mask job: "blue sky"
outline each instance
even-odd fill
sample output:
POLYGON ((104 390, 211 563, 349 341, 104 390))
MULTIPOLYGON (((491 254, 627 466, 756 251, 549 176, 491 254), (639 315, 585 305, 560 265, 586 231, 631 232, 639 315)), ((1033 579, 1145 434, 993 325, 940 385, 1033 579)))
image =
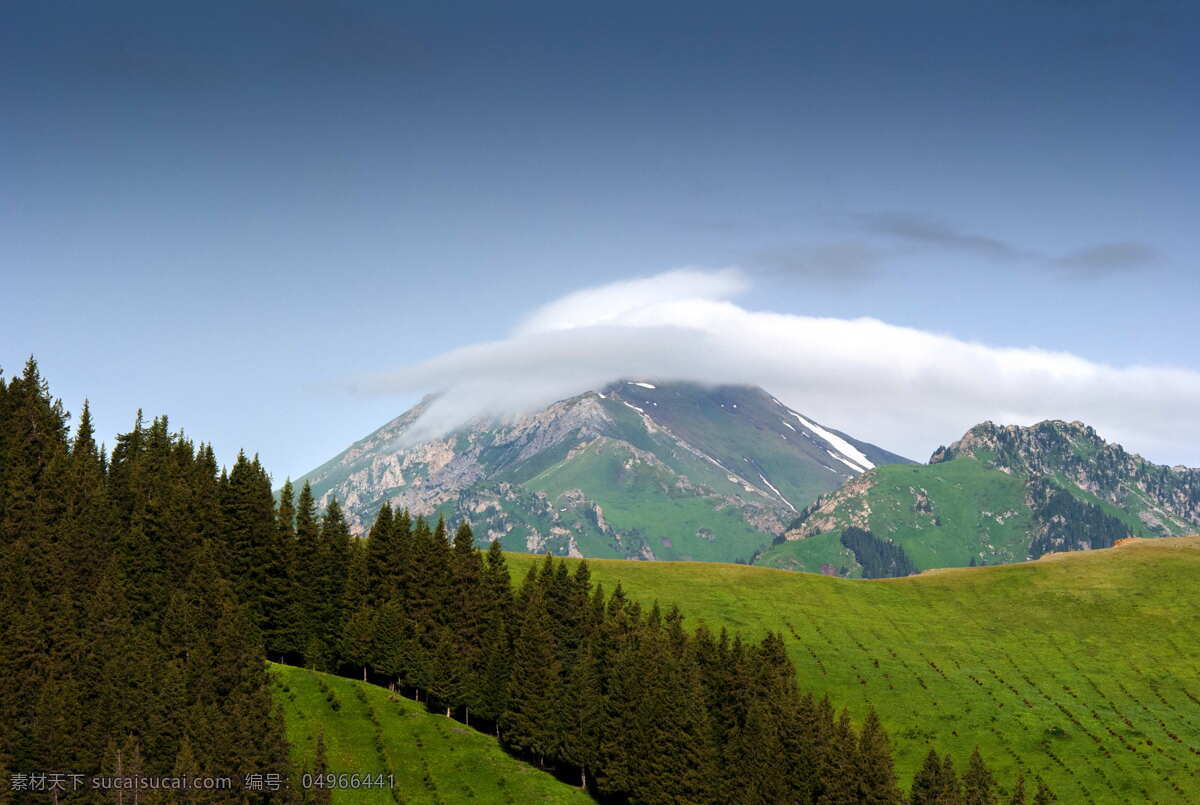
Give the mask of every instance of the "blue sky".
MULTIPOLYGON (((161 413, 230 460, 240 445, 258 451, 276 478, 303 473, 405 408, 421 391, 411 385, 371 395, 346 388, 364 375, 421 364, 450 349, 506 338, 536 309, 575 290, 683 268, 739 266, 746 280, 736 302, 745 310, 843 318, 867 317, 986 345, 1067 352, 1096 364, 1200 370, 1195 324, 1200 166, 1194 142, 1200 125, 1200 21, 1188 3, 640 4, 319 3, 278 1, 234 4, 38 3, 11 7, 0 32, 0 264, 6 297, 0 312, 0 365, 11 375, 32 351, 70 410, 90 396, 104 437, 129 427, 135 408, 161 413)), ((1139 448, 1157 460, 1200 464, 1200 449, 1184 435, 1172 446, 1161 434, 1139 448)), ((861 436, 886 446, 907 442, 899 425, 863 420, 861 436)), ((1157 417, 1154 399, 1121 409, 1130 421, 1157 417)), ((829 399, 821 402, 827 424, 849 428, 829 399)), ((800 389, 787 402, 806 411, 800 389)))

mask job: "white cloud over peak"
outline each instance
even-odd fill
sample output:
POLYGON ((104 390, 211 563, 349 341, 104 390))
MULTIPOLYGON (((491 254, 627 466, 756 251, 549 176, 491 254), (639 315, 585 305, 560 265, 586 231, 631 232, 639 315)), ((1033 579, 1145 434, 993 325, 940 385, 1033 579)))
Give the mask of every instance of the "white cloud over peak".
POLYGON ((365 388, 379 392, 446 390, 418 424, 414 437, 436 436, 477 416, 516 414, 623 377, 760 385, 793 408, 825 424, 920 460, 982 420, 1025 425, 1047 418, 1078 419, 1096 427, 1100 434, 1156 461, 1200 464, 1200 373, 1182 369, 1143 366, 1111 367, 1064 352, 990 346, 868 318, 850 320, 748 310, 730 301, 750 284, 739 270, 683 269, 573 292, 533 311, 507 338, 451 350, 422 363, 374 377, 365 388))
POLYGON ((738 269, 705 270, 684 268, 670 271, 649 277, 617 282, 570 293, 535 310, 515 330, 514 335, 519 336, 607 324, 649 310, 652 315, 657 306, 669 301, 718 300, 735 296, 750 287, 748 281, 738 269))

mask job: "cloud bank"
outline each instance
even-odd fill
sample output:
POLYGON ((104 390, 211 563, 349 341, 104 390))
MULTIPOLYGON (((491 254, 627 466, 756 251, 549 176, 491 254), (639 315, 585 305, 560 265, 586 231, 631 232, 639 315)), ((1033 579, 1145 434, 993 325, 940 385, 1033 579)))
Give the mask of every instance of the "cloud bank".
POLYGON ((793 408, 821 422, 919 460, 984 419, 1026 425, 1046 418, 1079 419, 1096 427, 1100 434, 1158 462, 1200 464, 1200 372, 1166 367, 1102 365, 1071 354, 1032 348, 995 347, 867 318, 848 320, 748 310, 731 301, 749 285, 741 271, 685 269, 573 292, 531 312, 507 338, 450 350, 423 363, 372 377, 358 387, 372 393, 446 391, 419 422, 413 438, 436 436, 479 416, 503 416, 526 411, 623 377, 760 385, 793 408))

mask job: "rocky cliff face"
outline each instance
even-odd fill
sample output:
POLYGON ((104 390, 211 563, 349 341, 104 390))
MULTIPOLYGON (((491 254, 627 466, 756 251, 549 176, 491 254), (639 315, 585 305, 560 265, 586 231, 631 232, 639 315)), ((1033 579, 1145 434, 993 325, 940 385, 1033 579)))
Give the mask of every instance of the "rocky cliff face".
POLYGON ((435 399, 429 398, 304 477, 322 502, 335 495, 343 504, 355 530, 364 533, 384 501, 418 514, 470 520, 481 540, 499 538, 508 549, 579 555, 734 561, 747 558, 817 496, 880 464, 908 460, 824 426, 787 408, 761 389, 624 381, 565 400, 509 421, 480 421, 435 439, 412 443, 405 436, 435 399))

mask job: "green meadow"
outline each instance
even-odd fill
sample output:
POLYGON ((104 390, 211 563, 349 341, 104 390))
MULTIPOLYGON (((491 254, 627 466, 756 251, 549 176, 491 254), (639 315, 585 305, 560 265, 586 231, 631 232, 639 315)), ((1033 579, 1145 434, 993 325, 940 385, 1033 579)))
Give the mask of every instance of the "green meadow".
MULTIPOLYGON (((1200 802, 1200 619, 1196 607, 1200 578, 1200 537, 1132 541, 1109 550, 1054 555, 1024 564, 932 571, 910 578, 864 581, 736 565, 589 560, 593 578, 610 592, 618 582, 637 601, 679 606, 693 627, 701 622, 751 637, 782 631, 803 688, 825 696, 860 720, 870 705, 877 709, 894 742, 898 773, 905 788, 930 746, 953 753, 960 769, 976 744, 1006 790, 1020 770, 1031 781, 1043 778, 1065 803, 1200 802)), ((324 732, 330 770, 395 774, 396 798, 387 790, 337 792, 333 802, 590 802, 576 789, 503 753, 495 740, 375 686, 286 666, 271 666, 297 766, 312 769, 317 733, 324 732)), ((541 557, 507 554, 515 582, 541 557)))
POLYGON ((332 802, 348 805, 383 803, 414 805, 421 803, 587 803, 593 801, 581 791, 504 753, 494 738, 439 715, 428 713, 423 706, 373 685, 293 667, 271 664, 275 696, 284 713, 294 768, 314 771, 318 734, 323 735, 329 772, 393 776, 395 787, 334 789, 332 802))
MULTIPOLYGON (((893 738, 900 781, 906 787, 930 746, 953 753, 960 769, 976 744, 1006 789, 1021 770, 1029 781, 1042 777, 1065 803, 1200 802, 1200 537, 1133 541, 1107 550, 1048 556, 1036 562, 929 572, 910 578, 865 581, 736 565, 589 560, 593 578, 610 592, 618 581, 635 600, 679 606, 689 623, 723 627, 754 638, 770 630, 783 633, 802 686, 849 709, 857 721, 874 705, 893 738)), ((514 580, 520 580, 537 556, 509 554, 514 580)))

